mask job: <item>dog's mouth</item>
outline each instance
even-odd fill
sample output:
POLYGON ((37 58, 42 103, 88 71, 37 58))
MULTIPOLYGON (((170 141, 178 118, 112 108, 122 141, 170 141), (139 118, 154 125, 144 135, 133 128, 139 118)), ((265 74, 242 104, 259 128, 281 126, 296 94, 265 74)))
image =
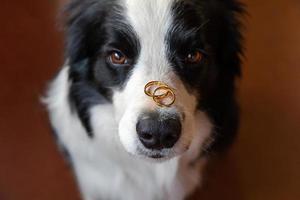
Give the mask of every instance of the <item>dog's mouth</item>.
POLYGON ((139 154, 143 160, 144 159, 151 161, 158 162, 163 162, 168 160, 174 157, 176 155, 165 155, 161 153, 146 154, 142 153, 143 154, 139 154))
POLYGON ((164 156, 160 154, 154 154, 150 156, 150 158, 157 159, 163 158, 164 156))
POLYGON ((174 148, 158 150, 154 150, 146 149, 141 145, 138 145, 137 150, 137 154, 142 158, 150 160, 159 161, 165 161, 173 158, 174 157, 178 156, 179 154, 180 153, 176 152, 174 148))

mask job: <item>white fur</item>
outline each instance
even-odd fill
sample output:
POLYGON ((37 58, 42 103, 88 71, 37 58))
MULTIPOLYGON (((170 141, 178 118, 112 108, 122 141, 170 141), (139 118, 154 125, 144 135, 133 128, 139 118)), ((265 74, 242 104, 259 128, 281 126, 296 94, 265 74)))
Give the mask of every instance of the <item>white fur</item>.
POLYGON ((194 165, 190 165, 198 156, 205 140, 209 137, 212 126, 205 114, 196 110, 196 98, 198 94, 192 94, 188 92, 179 78, 172 71, 172 67, 166 57, 167 48, 164 40, 172 20, 170 9, 173 0, 147 0, 143 1, 129 0, 123 1, 128 19, 140 40, 141 46, 141 54, 123 91, 114 90, 113 103, 94 106, 90 109, 91 124, 95 137, 89 138, 75 112, 71 112, 68 97, 70 84, 68 80, 68 74, 69 66, 65 66, 51 85, 46 102, 49 110, 51 121, 62 143, 67 148, 71 155, 74 169, 79 183, 84 200, 108 199, 127 200, 181 200, 194 190, 201 180, 200 173, 205 163, 204 158, 194 165), (149 159, 145 159, 151 152, 143 147, 137 137, 135 128, 138 117, 142 112, 156 110, 166 114, 174 112, 186 114, 183 122, 182 136, 172 149, 163 151, 165 158, 159 162, 153 162, 149 159), (163 81, 175 89, 176 97, 176 103, 170 108, 159 109, 151 99, 144 94, 144 85, 151 80, 163 81))

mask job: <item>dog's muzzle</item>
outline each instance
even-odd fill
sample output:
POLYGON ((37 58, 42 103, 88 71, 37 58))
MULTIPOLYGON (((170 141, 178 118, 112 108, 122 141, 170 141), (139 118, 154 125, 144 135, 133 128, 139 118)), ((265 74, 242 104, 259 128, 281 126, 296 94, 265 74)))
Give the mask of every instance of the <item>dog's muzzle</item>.
POLYGON ((153 101, 159 106, 162 107, 168 107, 172 106, 175 102, 176 98, 174 91, 174 90, 165 83, 158 81, 152 81, 148 83, 147 83, 144 88, 144 91, 147 96, 152 97, 153 101))

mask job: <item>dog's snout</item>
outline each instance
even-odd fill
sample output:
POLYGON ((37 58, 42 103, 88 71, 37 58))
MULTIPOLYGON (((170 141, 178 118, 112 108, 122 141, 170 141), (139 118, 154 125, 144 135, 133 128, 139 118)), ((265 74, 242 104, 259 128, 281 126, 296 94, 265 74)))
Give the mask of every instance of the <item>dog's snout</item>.
POLYGON ((159 150, 165 148, 172 148, 178 140, 181 134, 181 122, 179 116, 162 117, 160 118, 158 114, 154 113, 144 114, 138 121, 136 128, 137 133, 140 140, 145 147, 149 149, 159 150))

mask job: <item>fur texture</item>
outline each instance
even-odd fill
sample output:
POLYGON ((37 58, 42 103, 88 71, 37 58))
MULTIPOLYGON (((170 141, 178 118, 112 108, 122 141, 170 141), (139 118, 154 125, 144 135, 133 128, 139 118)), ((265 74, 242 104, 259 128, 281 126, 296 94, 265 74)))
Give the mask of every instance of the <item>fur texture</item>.
POLYGON ((240 24, 237 15, 243 11, 241 4, 233 0, 162 0, 73 0, 67 9, 66 37, 67 41, 66 50, 67 62, 50 86, 46 100, 52 125, 64 150, 68 153, 78 181, 83 198, 87 200, 108 199, 143 199, 148 200, 164 199, 181 200, 191 193, 201 182, 201 172, 209 155, 226 149, 233 142, 238 123, 238 107, 235 100, 235 78, 240 75, 241 34, 239 30, 240 24), (180 138, 171 148, 153 149, 146 148, 141 142, 137 132, 136 125, 143 113, 156 113, 159 121, 169 118, 179 117, 182 128, 180 138), (175 89, 176 97, 175 104, 170 107, 158 107, 144 92, 144 86, 151 80, 162 81, 175 89), (126 64, 114 64, 109 56, 116 53, 127 56, 126 64), (201 52, 203 59, 196 63, 187 63, 185 58, 195 52, 201 52))

